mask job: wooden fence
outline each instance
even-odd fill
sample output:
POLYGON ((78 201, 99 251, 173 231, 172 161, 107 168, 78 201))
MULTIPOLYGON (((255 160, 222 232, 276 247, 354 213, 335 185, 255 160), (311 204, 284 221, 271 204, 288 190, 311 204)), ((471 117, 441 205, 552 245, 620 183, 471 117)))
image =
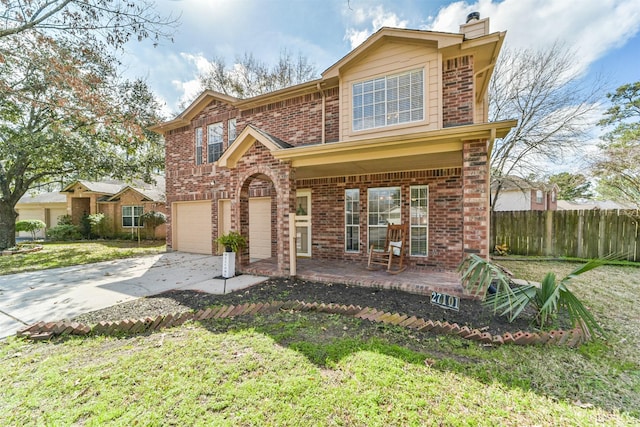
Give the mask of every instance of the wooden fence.
POLYGON ((640 210, 580 210, 578 211, 515 211, 493 212, 491 223, 491 237, 492 247, 497 244, 507 244, 511 254, 539 256, 561 256, 585 258, 597 258, 615 254, 632 261, 640 261, 640 210))

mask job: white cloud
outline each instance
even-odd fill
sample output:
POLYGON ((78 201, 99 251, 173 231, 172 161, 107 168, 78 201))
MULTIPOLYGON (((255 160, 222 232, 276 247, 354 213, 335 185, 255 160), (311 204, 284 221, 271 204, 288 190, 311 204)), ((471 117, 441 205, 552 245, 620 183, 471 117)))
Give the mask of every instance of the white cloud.
POLYGON ((640 4, 638 0, 576 0, 572 1, 560 0, 506 0, 499 2, 488 0, 480 0, 474 3, 456 2, 442 8, 431 22, 430 29, 438 31, 457 32, 467 14, 474 11, 480 12, 482 18, 490 17, 491 31, 507 31, 506 46, 517 49, 547 47, 557 41, 567 44, 575 49, 578 61, 576 65, 581 72, 585 72, 588 66, 606 54, 609 50, 621 46, 640 30, 640 4))
POLYGON ((355 26, 361 26, 370 24, 369 28, 360 29, 352 27, 346 29, 344 39, 350 42, 351 50, 358 46, 368 38, 372 34, 383 27, 407 28, 408 24, 408 20, 404 20, 394 13, 386 11, 382 6, 378 6, 370 9, 357 8, 350 16, 355 26))

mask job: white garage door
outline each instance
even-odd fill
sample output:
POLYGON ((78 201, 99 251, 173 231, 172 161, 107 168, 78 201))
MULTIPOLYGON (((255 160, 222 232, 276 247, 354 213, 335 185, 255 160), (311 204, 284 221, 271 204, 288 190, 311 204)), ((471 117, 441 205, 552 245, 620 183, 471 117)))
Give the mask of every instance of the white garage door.
POLYGON ((262 259, 271 257, 271 198, 251 198, 249 201, 249 249, 251 260, 258 259, 262 259))
POLYGON ((201 202, 173 203, 173 249, 178 251, 195 253, 212 254, 212 232, 211 201, 205 201, 201 202))
POLYGON ((49 219, 50 225, 50 227, 54 227, 59 224, 58 223, 58 219, 62 216, 63 216, 67 214, 67 212, 66 208, 58 208, 56 209, 51 209, 49 215, 50 215, 49 219))

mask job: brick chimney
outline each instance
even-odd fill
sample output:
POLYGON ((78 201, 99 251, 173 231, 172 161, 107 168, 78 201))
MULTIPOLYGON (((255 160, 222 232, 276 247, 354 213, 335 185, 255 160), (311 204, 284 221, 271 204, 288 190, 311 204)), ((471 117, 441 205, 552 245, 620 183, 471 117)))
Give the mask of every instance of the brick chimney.
POLYGON ((481 19, 479 12, 472 12, 467 16, 466 23, 461 25, 459 32, 465 36, 465 39, 471 39, 480 37, 489 34, 489 18, 481 19))

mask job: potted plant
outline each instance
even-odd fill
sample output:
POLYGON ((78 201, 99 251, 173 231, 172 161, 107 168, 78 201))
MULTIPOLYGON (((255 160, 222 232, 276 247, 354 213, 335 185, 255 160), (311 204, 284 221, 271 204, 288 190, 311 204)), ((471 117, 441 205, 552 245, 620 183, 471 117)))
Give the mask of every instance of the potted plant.
POLYGON ((219 236, 216 240, 217 243, 225 247, 225 251, 223 254, 222 271, 222 275, 225 279, 230 278, 235 276, 235 255, 238 250, 246 246, 246 240, 241 234, 235 231, 230 231, 229 233, 219 236))
POLYGON ((235 231, 230 231, 229 233, 219 236, 216 240, 217 243, 225 247, 225 252, 236 252, 240 249, 246 246, 246 241, 244 237, 239 233, 235 231))

